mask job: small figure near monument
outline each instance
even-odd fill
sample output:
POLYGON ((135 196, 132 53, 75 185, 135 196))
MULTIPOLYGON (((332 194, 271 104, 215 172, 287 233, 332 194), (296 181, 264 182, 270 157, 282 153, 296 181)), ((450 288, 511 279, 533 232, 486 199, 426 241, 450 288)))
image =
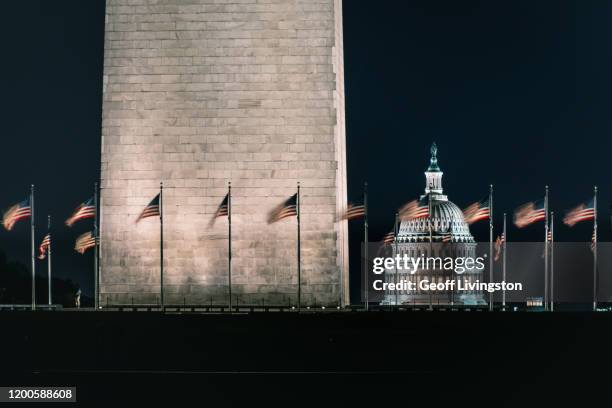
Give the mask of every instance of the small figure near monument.
POLYGON ((81 293, 82 293, 80 288, 79 288, 76 293, 75 296, 75 307, 78 309, 80 309, 80 301, 81 293))

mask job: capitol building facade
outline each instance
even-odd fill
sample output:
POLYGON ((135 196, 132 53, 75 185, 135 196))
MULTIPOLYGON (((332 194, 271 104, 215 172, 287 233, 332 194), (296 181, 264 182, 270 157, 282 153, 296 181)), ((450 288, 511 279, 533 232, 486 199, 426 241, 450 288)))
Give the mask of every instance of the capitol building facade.
MULTIPOLYGON (((421 203, 426 202, 429 206, 428 217, 401 220, 395 240, 389 247, 393 257, 400 256, 433 258, 476 258, 476 243, 465 220, 462 210, 443 193, 442 182, 443 173, 438 165, 437 158, 437 148, 434 142, 431 148, 430 164, 425 173, 426 181, 425 192, 420 198, 421 203)), ((424 281, 441 284, 450 280, 460 280, 464 283, 483 281, 483 271, 472 268, 460 274, 452 270, 435 267, 430 269, 420 268, 415 271, 392 269, 386 269, 384 274, 386 283, 412 282, 413 290, 386 290, 382 304, 399 305, 482 305, 486 303, 483 292, 478 290, 460 290, 456 284, 452 290, 422 290, 420 282, 424 281)))

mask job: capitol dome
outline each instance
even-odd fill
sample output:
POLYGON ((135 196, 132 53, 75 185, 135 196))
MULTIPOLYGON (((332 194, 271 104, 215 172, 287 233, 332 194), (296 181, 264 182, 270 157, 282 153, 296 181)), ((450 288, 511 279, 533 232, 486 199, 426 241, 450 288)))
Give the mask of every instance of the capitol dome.
MULTIPOLYGON (((435 143, 431 147, 430 165, 425 172, 426 182, 424 194, 419 197, 418 209, 427 208, 427 212, 421 211, 418 216, 414 215, 401 221, 395 240, 390 247, 393 257, 411 257, 455 259, 475 258, 477 245, 466 221, 462 210, 444 195, 442 184, 443 173, 438 165, 437 156, 437 147, 435 143)), ((481 305, 485 303, 482 291, 476 290, 465 290, 457 288, 435 292, 422 290, 419 285, 421 281, 440 284, 452 280, 461 279, 465 282, 478 282, 482 277, 482 270, 470 269, 458 276, 453 270, 445 270, 429 266, 419 268, 410 272, 396 268, 385 269, 385 282, 393 283, 409 282, 414 289, 386 290, 382 304, 397 305, 401 304, 438 306, 447 305, 481 305)))
POLYGON ((426 177, 425 194, 420 197, 420 201, 428 203, 430 215, 428 218, 419 218, 401 221, 397 237, 398 243, 419 242, 429 242, 430 228, 431 222, 431 242, 447 242, 470 243, 475 242, 464 216, 463 211, 443 194, 442 183, 443 172, 439 168, 437 161, 437 147, 434 142, 431 148, 431 157, 429 167, 425 173, 426 177))

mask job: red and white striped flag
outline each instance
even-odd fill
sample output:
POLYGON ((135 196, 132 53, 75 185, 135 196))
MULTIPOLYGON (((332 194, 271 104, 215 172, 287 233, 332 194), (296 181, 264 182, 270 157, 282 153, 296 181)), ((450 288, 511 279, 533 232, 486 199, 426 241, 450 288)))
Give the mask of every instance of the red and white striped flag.
POLYGON ((94 198, 90 198, 90 199, 82 203, 78 206, 70 217, 66 220, 65 224, 70 227, 74 225, 78 221, 83 219, 94 218, 96 213, 96 208, 94 204, 94 198))
POLYGON ((474 203, 463 210, 465 221, 469 224, 471 224, 481 220, 488 219, 490 216, 490 207, 489 200, 488 198, 482 201, 474 203))
POLYGON ((580 222, 590 220, 594 220, 595 216, 595 210, 594 201, 592 200, 587 203, 583 203, 571 210, 565 215, 563 222, 567 225, 571 227, 580 222))
POLYGON ((75 244, 75 251, 81 253, 79 254, 83 254, 89 249, 95 247, 96 243, 96 239, 93 231, 91 231, 83 234, 78 237, 75 244))
MULTIPOLYGON (((550 229, 549 227, 548 232, 546 238, 546 242, 552 245, 547 249, 550 251, 552 247, 553 239, 553 235, 551 227, 550 229)), ((546 249, 547 247, 545 246, 541 257, 544 258, 545 258, 546 254, 546 249)))
POLYGON ((268 223, 270 224, 281 220, 285 218, 293 216, 297 216, 297 193, 288 199, 271 211, 268 218, 268 223))
POLYGON ((407 203, 398 210, 399 218, 402 220, 408 220, 420 218, 424 218, 429 217, 429 205, 425 198, 421 200, 414 200, 407 203))
POLYGON ((217 209, 211 220, 209 224, 210 226, 214 225, 216 219, 220 217, 229 217, 229 193, 227 193, 217 209))
POLYGON ((47 233, 43 239, 39 247, 39 254, 38 259, 43 260, 46 258, 47 252, 51 244, 51 234, 47 233))
POLYGON ((536 222, 546 220, 546 213, 544 200, 536 202, 530 202, 523 205, 516 210, 514 216, 514 223, 519 229, 536 222))
POLYGON ((362 218, 365 216, 365 208, 364 204, 356 205, 349 203, 346 210, 339 215, 338 220, 350 220, 362 218))
POLYGON ((5 212, 3 218, 3 225, 7 231, 11 231, 16 223, 21 220, 26 219, 31 217, 32 213, 31 207, 29 198, 15 205, 14 205, 5 212))
POLYGON ((500 257, 501 251, 505 242, 505 234, 501 233, 503 234, 499 235, 496 239, 495 246, 495 252, 494 261, 498 261, 500 257))
POLYGON ((158 194, 144 209, 136 221, 137 223, 141 220, 145 218, 157 216, 161 216, 160 209, 160 194, 158 194))
POLYGON ((388 233, 383 237, 382 241, 384 245, 388 245, 392 244, 395 240, 395 233, 392 231, 388 233))

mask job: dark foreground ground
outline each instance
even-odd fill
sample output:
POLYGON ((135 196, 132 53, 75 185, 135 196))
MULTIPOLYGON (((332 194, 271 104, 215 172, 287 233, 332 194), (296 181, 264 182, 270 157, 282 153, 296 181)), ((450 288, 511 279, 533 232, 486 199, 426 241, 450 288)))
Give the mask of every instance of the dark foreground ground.
POLYGON ((165 314, 153 312, 0 312, 2 360, 0 366, 0 386, 29 385, 76 385, 79 404, 91 406, 230 406, 245 407, 268 406, 330 406, 343 407, 384 406, 394 403, 404 406, 591 406, 596 401, 607 407, 612 400, 612 313, 392 312, 356 312, 309 314, 285 313, 262 313, 235 315, 165 314))

